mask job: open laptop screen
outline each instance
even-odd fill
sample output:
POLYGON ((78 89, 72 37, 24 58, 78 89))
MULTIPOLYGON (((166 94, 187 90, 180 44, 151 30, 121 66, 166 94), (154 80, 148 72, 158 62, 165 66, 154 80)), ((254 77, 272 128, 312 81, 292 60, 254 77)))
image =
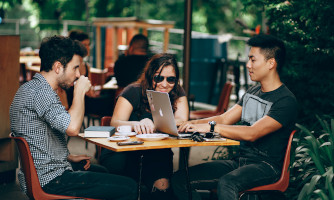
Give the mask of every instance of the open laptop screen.
POLYGON ((151 111, 155 127, 156 127, 157 131, 158 131, 172 135, 177 136, 179 136, 177 129, 171 104, 170 100, 169 95, 168 93, 161 92, 150 90, 146 91, 151 111))

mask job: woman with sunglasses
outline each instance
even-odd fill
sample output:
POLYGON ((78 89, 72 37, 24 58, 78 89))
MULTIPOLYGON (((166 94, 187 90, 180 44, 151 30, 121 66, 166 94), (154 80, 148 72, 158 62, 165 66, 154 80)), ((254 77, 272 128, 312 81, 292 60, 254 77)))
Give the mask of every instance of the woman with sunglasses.
MULTIPOLYGON (((130 125, 137 134, 147 134, 154 133, 155 129, 148 101, 146 94, 146 90, 152 90, 169 93, 170 98, 175 118, 177 124, 188 120, 189 109, 185 92, 179 84, 179 70, 175 58, 169 54, 164 53, 155 55, 147 62, 145 69, 138 81, 126 87, 120 95, 117 100, 111 122, 111 126, 117 127, 121 125, 130 125)), ((142 182, 147 188, 149 192, 149 199, 174 199, 170 190, 170 186, 169 179, 173 172, 173 152, 169 149, 152 150, 117 153, 103 149, 100 157, 100 163, 109 169, 110 173, 116 173, 129 176, 138 180, 140 159, 142 158, 142 182)))

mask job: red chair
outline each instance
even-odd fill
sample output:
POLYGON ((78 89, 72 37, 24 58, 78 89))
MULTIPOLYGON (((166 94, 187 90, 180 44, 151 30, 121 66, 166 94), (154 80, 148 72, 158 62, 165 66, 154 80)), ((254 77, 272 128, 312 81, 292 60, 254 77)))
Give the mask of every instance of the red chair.
POLYGON ((41 200, 62 199, 82 199, 93 200, 93 199, 78 197, 69 196, 52 194, 45 193, 42 188, 39 181, 38 176, 36 171, 28 144, 24 138, 20 137, 12 137, 15 141, 17 145, 20 155, 21 167, 24 174, 27 188, 27 196, 31 199, 41 200))
POLYGON ((211 117, 212 116, 219 115, 225 112, 228 108, 230 97, 233 86, 231 82, 226 82, 222 90, 216 110, 206 110, 190 111, 190 120, 198 119, 203 118, 211 117))
MULTIPOLYGON (((91 82, 92 87, 96 89, 93 90, 96 90, 100 91, 105 83, 107 70, 104 70, 100 71, 97 69, 95 69, 91 68, 89 75, 89 79, 91 82)), ((86 111, 89 110, 91 111, 84 114, 87 116, 87 125, 84 126, 84 128, 86 128, 90 126, 90 122, 92 121, 92 124, 95 125, 95 121, 98 120, 100 124, 102 116, 100 114, 94 113, 93 109, 87 109, 86 107, 86 111)), ((97 98, 101 95, 99 95, 95 98, 97 98)), ((90 97, 93 98, 95 97, 90 97)), ((86 146, 87 148, 87 143, 86 146)))
MULTIPOLYGON (((112 117, 110 116, 105 116, 101 118, 101 126, 110 126, 110 124, 112 117)), ((99 158, 101 154, 101 150, 102 150, 100 146, 97 146, 96 153, 96 157, 98 161, 99 159, 99 158)))
POLYGON ((248 193, 251 194, 257 194, 259 197, 260 192, 269 191, 278 191, 282 193, 285 192, 288 187, 289 183, 290 170, 289 168, 290 162, 290 158, 291 146, 294 134, 295 134, 296 130, 294 130, 290 135, 285 155, 284 160, 282 171, 280 179, 276 182, 272 184, 256 187, 243 192, 241 194, 239 199, 241 199, 243 195, 248 193))
POLYGON ((110 126, 110 124, 112 117, 110 116, 104 116, 103 118, 102 116, 101 122, 101 126, 110 126))

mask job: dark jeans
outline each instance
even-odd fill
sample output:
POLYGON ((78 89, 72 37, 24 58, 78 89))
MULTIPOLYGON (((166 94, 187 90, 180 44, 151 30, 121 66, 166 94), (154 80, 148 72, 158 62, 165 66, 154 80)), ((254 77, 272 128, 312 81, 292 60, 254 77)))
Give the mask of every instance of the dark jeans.
MULTIPOLYGON (((192 194, 193 200, 197 200, 201 199, 200 195, 194 190, 197 189, 208 190, 217 189, 218 200, 237 200, 239 197, 239 192, 259 186, 273 183, 279 179, 281 171, 276 169, 266 162, 258 162, 245 158, 237 158, 232 160, 222 160, 200 164, 189 168, 190 183, 193 191, 192 194)), ((172 178, 172 186, 175 194, 179 200, 187 200, 188 196, 186 180, 186 174, 184 170, 176 172, 172 178)))
POLYGON ((140 151, 120 152, 115 152, 105 149, 103 149, 101 153, 100 160, 100 164, 108 169, 110 173, 128 176, 136 180, 139 180, 140 162, 142 155, 142 181, 147 187, 151 189, 155 181, 162 178, 170 178, 173 172, 173 152, 169 149, 161 149, 140 151))
MULTIPOLYGON (((108 173, 108 172, 107 168, 104 167, 100 165, 96 164, 90 164, 90 166, 88 170, 87 171, 88 171, 95 172, 108 173)), ((75 171, 86 171, 85 169, 84 168, 85 163, 86 165, 86 161, 82 161, 82 162, 75 163, 71 162, 72 169, 75 171)))
POLYGON ((134 180, 130 178, 117 175, 96 172, 82 171, 65 171, 62 175, 57 177, 43 187, 43 190, 48 193, 80 197, 93 198, 102 199, 125 200, 133 200, 137 198, 137 185, 134 180))
POLYGON ((147 192, 147 197, 141 199, 160 200, 170 200, 175 199, 172 192, 170 188, 165 191, 160 191, 157 189, 153 188, 154 182, 159 179, 164 178, 170 179, 172 175, 173 171, 173 152, 169 149, 144 150, 142 151, 120 152, 114 152, 106 149, 102 149, 100 160, 100 164, 107 168, 110 173, 118 174, 127 176, 139 181, 140 168, 140 163, 142 163, 141 176, 141 184, 146 186, 147 192))

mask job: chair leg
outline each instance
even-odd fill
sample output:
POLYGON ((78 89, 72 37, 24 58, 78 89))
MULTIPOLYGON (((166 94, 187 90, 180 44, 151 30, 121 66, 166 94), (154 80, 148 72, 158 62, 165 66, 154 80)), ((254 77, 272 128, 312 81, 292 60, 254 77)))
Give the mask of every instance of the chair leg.
POLYGON ((141 193, 141 189, 142 175, 142 169, 143 157, 143 153, 140 157, 139 170, 139 174, 138 189, 138 200, 140 200, 141 193))

